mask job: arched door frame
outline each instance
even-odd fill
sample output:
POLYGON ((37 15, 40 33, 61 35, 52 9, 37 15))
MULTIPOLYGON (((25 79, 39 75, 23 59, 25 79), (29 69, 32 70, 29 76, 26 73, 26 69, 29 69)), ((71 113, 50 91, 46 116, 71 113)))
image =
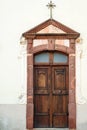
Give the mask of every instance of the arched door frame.
POLYGON ((69 126, 69 129, 71 130, 71 129, 75 130, 76 128, 76 81, 75 74, 76 76, 75 71, 75 39, 69 39, 69 45, 70 43, 69 47, 64 46, 60 45, 56 45, 54 39, 48 39, 48 44, 38 46, 34 47, 33 46, 33 40, 35 39, 30 38, 32 39, 28 39, 27 44, 27 111, 26 118, 27 128, 29 129, 33 129, 33 125, 34 121, 33 118, 34 114, 34 110, 33 95, 33 69, 34 65, 33 58, 34 54, 35 54, 42 51, 58 51, 62 52, 66 54, 68 54, 69 60, 69 104, 68 108, 69 112, 69 124, 68 122, 69 126))

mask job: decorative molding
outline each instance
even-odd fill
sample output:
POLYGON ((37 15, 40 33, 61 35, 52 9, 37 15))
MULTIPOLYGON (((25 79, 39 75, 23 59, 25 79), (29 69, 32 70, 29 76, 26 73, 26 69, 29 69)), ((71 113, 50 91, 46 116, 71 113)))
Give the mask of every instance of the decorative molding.
POLYGON ((26 41, 25 37, 21 36, 20 41, 20 45, 26 45, 27 43, 27 39, 26 41))
POLYGON ((83 46, 84 45, 80 44, 83 42, 79 40, 81 39, 78 39, 79 41, 78 40, 79 44, 76 44, 76 78, 77 76, 76 85, 76 100, 77 104, 83 104, 87 103, 87 99, 82 95, 82 91, 81 80, 81 73, 82 65, 81 67, 82 59, 84 59, 85 55, 87 58, 87 52, 85 52, 85 50, 83 54, 83 46), (81 43, 80 43, 80 42, 81 42, 81 43))
POLYGON ((76 43, 78 44, 79 42, 79 44, 83 43, 83 38, 80 37, 76 39, 76 43))

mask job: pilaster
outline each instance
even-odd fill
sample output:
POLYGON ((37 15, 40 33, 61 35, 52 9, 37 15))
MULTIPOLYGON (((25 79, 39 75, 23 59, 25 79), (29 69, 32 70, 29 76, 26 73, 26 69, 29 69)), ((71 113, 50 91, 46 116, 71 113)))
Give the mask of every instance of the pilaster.
POLYGON ((75 68, 76 70, 75 61, 75 56, 76 58, 75 51, 75 41, 76 40, 72 39, 70 41, 70 49, 74 50, 69 54, 69 129, 71 130, 72 129, 76 129, 76 77, 75 68))
POLYGON ((33 54, 31 53, 32 49, 33 41, 31 38, 29 41, 28 39, 27 50, 27 129, 33 129, 33 114, 34 116, 33 109, 34 109, 33 102, 33 54))

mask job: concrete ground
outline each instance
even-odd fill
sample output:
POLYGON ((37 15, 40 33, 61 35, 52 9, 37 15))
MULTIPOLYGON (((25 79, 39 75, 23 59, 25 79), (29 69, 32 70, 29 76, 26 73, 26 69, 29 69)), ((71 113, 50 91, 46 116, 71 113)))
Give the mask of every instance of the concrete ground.
MULTIPOLYGON (((0 130, 26 130, 26 105, 0 105, 0 130)), ((77 130, 87 130, 87 104, 83 104, 85 105, 77 105, 77 130)), ((67 129, 53 128, 51 130, 69 130, 67 129)), ((49 130, 48 128, 44 129, 33 129, 36 130, 49 130)))

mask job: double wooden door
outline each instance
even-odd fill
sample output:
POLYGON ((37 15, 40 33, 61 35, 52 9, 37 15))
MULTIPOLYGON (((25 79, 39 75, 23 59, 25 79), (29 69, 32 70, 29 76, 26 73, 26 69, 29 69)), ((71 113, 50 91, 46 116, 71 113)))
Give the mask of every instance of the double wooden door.
POLYGON ((69 84, 68 77, 68 66, 35 66, 34 69, 34 127, 37 128, 53 128, 60 127, 60 128, 64 127, 64 128, 68 127, 68 82, 69 84))

